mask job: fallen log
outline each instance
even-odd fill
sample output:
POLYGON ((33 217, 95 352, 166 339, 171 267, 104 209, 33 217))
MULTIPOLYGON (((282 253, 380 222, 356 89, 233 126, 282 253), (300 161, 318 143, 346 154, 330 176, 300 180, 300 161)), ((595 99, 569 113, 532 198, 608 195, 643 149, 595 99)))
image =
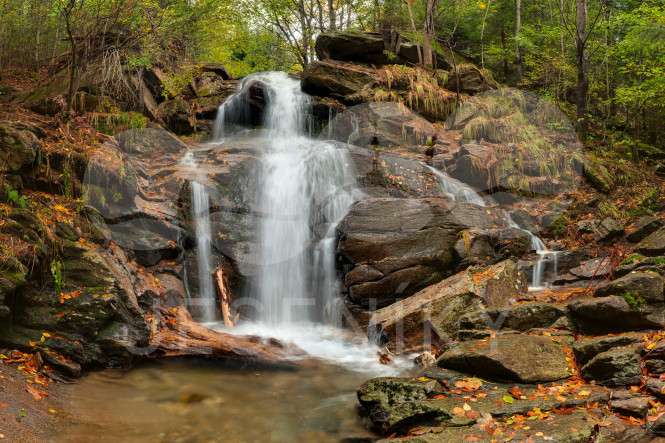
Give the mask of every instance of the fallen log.
POLYGON ((171 309, 161 307, 155 314, 160 314, 161 318, 154 327, 151 339, 151 348, 155 350, 150 356, 157 357, 194 356, 218 358, 227 361, 231 361, 266 364, 273 366, 289 368, 296 368, 303 365, 293 358, 302 357, 307 354, 295 345, 283 343, 275 339, 266 339, 255 336, 237 336, 212 330, 207 328, 194 320, 185 306, 171 309))
POLYGON ((227 327, 233 327, 237 321, 239 316, 238 313, 232 320, 230 310, 230 299, 225 277, 224 276, 222 267, 220 266, 215 269, 214 273, 219 299, 222 316, 224 323, 227 327))

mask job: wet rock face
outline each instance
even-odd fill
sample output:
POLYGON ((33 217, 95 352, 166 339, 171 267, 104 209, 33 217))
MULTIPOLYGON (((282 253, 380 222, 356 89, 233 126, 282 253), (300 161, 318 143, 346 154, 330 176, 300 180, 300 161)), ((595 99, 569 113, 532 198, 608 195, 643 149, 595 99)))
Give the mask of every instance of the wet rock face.
POLYGON ((335 117, 327 129, 320 136, 367 148, 371 148, 378 151, 406 150, 412 153, 420 153, 421 145, 431 144, 440 131, 431 123, 401 104, 393 102, 378 103, 372 102, 352 107, 335 117))
POLYGON ((442 199, 400 199, 382 198, 364 200, 353 206, 338 227, 340 238, 338 249, 344 278, 358 266, 364 266, 363 271, 366 281, 357 273, 352 274, 347 284, 351 299, 368 308, 371 299, 375 299, 378 307, 386 306, 401 298, 405 298, 430 285, 435 283, 452 274, 456 267, 456 258, 454 250, 458 232, 470 227, 489 229, 505 227, 499 211, 464 203, 457 203, 442 199))

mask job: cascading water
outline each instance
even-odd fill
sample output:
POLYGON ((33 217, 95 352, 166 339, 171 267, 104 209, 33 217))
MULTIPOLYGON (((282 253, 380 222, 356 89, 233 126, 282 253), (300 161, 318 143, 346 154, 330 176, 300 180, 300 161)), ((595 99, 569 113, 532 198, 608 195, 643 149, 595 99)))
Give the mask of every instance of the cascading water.
MULTIPOLYGON (((519 229, 528 234, 531 240, 531 248, 535 250, 539 257, 533 268, 530 290, 538 290, 546 288, 548 284, 545 280, 545 276, 547 265, 550 261, 553 265, 552 275, 556 276, 557 272, 557 266, 558 252, 548 250, 541 239, 529 231, 520 227, 510 216, 507 212, 503 215, 509 226, 519 229)), ((451 200, 459 202, 466 202, 481 206, 486 206, 486 203, 481 196, 472 189, 460 181, 453 179, 443 172, 436 169, 428 165, 425 165, 439 178, 441 189, 451 200)))
MULTIPOLYGON (((216 317, 216 299, 212 276, 211 258, 212 258, 210 213, 210 198, 205 186, 196 181, 190 181, 192 218, 194 223, 197 243, 197 258, 199 289, 199 298, 189 300, 201 321, 206 322, 213 322, 216 317)), ((182 159, 180 163, 195 169, 196 163, 192 152, 188 152, 182 159)))
POLYGON ((253 283, 251 292, 262 304, 261 322, 269 326, 291 325, 303 322, 324 321, 326 306, 338 295, 334 263, 335 227, 358 195, 352 165, 347 152, 330 142, 318 141, 304 135, 309 129, 308 120, 310 97, 300 91, 300 83, 283 72, 269 72, 250 75, 245 78, 236 92, 220 109, 216 132, 218 137, 225 136, 227 121, 238 121, 237 117, 228 116, 229 110, 240 108, 243 96, 253 84, 260 83, 263 88, 266 102, 263 118, 265 149, 261 158, 263 167, 258 184, 258 199, 261 216, 258 225, 259 249, 259 275, 253 283))
POLYGON ((429 168, 431 172, 439 178, 441 189, 452 200, 458 202, 467 202, 479 206, 486 206, 486 203, 481 196, 468 186, 461 182, 453 179, 445 173, 434 168, 428 165, 424 165, 429 168))
POLYGON ((243 122, 239 117, 229 115, 229 109, 244 109, 239 103, 246 99, 244 95, 254 83, 261 83, 266 101, 260 143, 262 149, 262 170, 257 184, 259 249, 256 254, 259 268, 249 290, 251 297, 260 301, 259 315, 255 322, 244 322, 225 332, 267 336, 295 343, 309 354, 358 370, 387 375, 398 373, 413 364, 406 359, 397 359, 396 364, 389 367, 378 363, 375 346, 365 342, 355 343, 348 341, 341 330, 327 326, 334 314, 332 306, 340 296, 335 267, 336 227, 353 202, 364 197, 356 185, 354 165, 345 149, 334 142, 315 140, 304 135, 309 129, 304 116, 308 114, 311 98, 302 92, 298 81, 281 72, 265 72, 251 75, 245 78, 234 95, 228 100, 223 113, 217 115, 225 120, 217 122, 218 134, 230 134, 224 122, 243 122))

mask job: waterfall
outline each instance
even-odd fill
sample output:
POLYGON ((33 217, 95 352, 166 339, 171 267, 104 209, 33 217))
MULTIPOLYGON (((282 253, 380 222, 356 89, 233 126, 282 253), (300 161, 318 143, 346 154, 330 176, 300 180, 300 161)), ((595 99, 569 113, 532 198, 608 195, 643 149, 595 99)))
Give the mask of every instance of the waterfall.
MULTIPOLYGON (((197 260, 199 287, 199 297, 195 301, 190 299, 190 303, 202 322, 213 322, 216 317, 216 299, 213 281, 211 260, 212 256, 211 238, 210 207, 210 199, 207 189, 197 181, 190 181, 192 221, 194 225, 197 243, 197 260)), ((196 169, 196 163, 192 152, 188 152, 181 160, 181 164, 196 169)))
POLYGON ((426 165, 432 173, 438 177, 441 189, 452 200, 458 202, 467 202, 479 206, 486 206, 485 202, 481 196, 468 186, 461 182, 452 178, 443 172, 436 169, 428 165, 426 165))
MULTIPOLYGON (((553 275, 556 276, 557 272, 557 268, 558 252, 548 250, 544 243, 540 238, 529 231, 521 227, 514 221, 510 215, 506 212, 504 216, 509 226, 519 229, 529 235, 531 242, 531 248, 536 251, 539 257, 533 268, 530 290, 538 290, 546 288, 549 282, 545 282, 545 276, 547 265, 551 261, 553 265, 553 275)), ((426 165, 439 179, 441 190, 452 200, 458 202, 467 202, 479 206, 486 206, 486 203, 481 196, 467 185, 428 165, 426 165)))
MULTIPOLYGON (((311 104, 309 96, 301 92, 299 81, 281 72, 268 72, 250 75, 243 80, 243 85, 226 103, 237 103, 253 83, 262 83, 266 103, 263 118, 265 149, 261 158, 262 168, 258 185, 259 218, 258 222, 259 262, 258 275, 252 283, 251 294, 262 303, 259 321, 274 326, 325 320, 325 308, 338 294, 335 269, 335 226, 357 197, 353 167, 346 150, 338 148, 333 142, 317 141, 305 135, 309 128, 306 118, 311 104)), ((229 108, 219 114, 226 121, 218 121, 218 134, 224 134, 229 108)))

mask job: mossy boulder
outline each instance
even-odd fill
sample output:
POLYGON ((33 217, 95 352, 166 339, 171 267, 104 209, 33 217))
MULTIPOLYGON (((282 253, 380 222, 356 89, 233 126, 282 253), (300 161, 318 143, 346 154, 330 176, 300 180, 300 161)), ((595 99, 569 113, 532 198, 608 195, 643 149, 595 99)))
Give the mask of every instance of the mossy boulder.
POLYGON ((0 122, 0 172, 10 172, 19 170, 25 166, 32 164, 35 160, 37 151, 36 146, 36 137, 30 132, 18 130, 11 123, 5 122, 0 122))
POLYGON ((185 135, 193 133, 196 129, 196 120, 189 103, 181 98, 178 98, 164 102, 158 106, 157 112, 158 116, 164 121, 168 129, 174 133, 180 135, 185 135))
POLYGON ((606 194, 610 192, 612 180, 611 176, 607 170, 603 165, 589 162, 584 162, 582 171, 583 175, 592 186, 601 192, 606 194))
POLYGON ((448 74, 449 81, 446 87, 451 91, 472 95, 483 92, 497 87, 497 83, 492 79, 490 74, 483 71, 474 65, 470 64, 460 64, 448 74))
POLYGON ((609 386, 623 386, 639 384, 640 380, 641 370, 639 354, 640 347, 635 345, 626 347, 608 350, 597 355, 593 358, 581 368, 580 373, 585 379, 594 380, 599 384, 609 386))

